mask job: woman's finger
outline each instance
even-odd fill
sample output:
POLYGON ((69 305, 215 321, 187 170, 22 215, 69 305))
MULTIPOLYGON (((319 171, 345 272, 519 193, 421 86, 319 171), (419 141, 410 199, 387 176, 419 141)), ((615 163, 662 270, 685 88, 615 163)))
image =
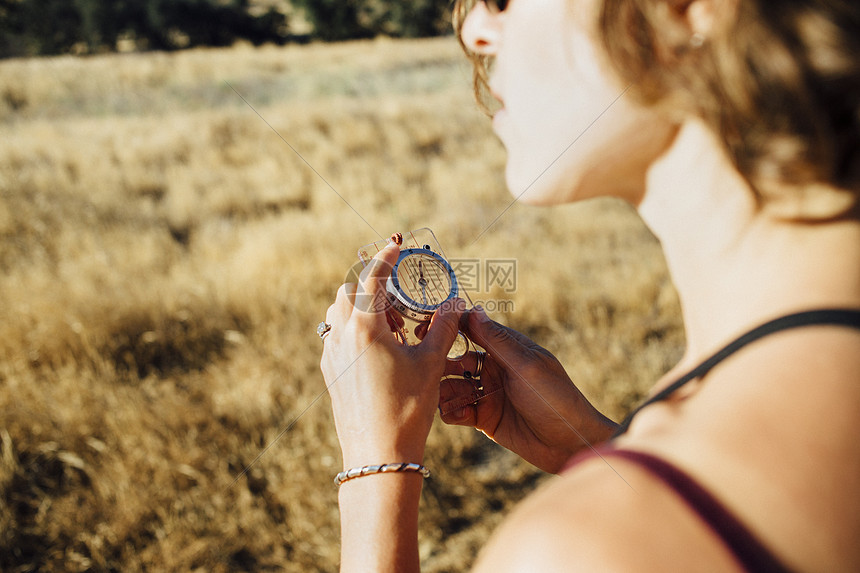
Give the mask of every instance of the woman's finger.
POLYGON ((441 354, 446 356, 459 332, 458 323, 464 307, 462 299, 455 298, 445 302, 437 309, 432 318, 427 332, 419 346, 425 352, 431 355, 441 354))
POLYGON ((454 377, 443 379, 440 384, 440 391, 439 410, 441 419, 447 424, 473 426, 477 423, 477 413, 476 406, 470 402, 474 392, 474 383, 461 378, 454 377))
POLYGON ((497 361, 509 366, 516 365, 525 360, 530 360, 538 346, 528 338, 516 331, 491 320, 483 309, 479 307, 472 307, 463 321, 465 331, 469 338, 485 349, 495 357, 497 361))
POLYGON ((359 278, 358 290, 355 299, 355 308, 375 320, 384 320, 384 314, 389 305, 386 293, 386 283, 398 258, 400 250, 398 246, 392 242, 379 252, 362 272, 359 278))
POLYGON ((344 283, 338 290, 335 301, 328 309, 326 313, 325 322, 332 325, 337 324, 345 324, 352 313, 358 285, 354 283, 344 283))
POLYGON ((444 374, 462 377, 467 371, 472 376, 479 375, 483 372, 483 368, 486 358, 486 352, 481 356, 479 369, 479 352, 474 351, 470 351, 460 361, 446 361, 444 374))

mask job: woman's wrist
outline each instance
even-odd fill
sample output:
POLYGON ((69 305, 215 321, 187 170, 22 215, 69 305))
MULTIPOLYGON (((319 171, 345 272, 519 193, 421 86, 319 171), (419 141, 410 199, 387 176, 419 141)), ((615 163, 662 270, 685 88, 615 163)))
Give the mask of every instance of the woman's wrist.
POLYGON ((595 447, 611 439, 618 425, 594 408, 593 415, 577 424, 577 438, 567 441, 567 447, 562 447, 557 450, 557 455, 544 466, 538 466, 549 473, 558 473, 567 466, 570 460, 584 451, 595 447))
POLYGON ((379 571, 416 572, 420 569, 417 539, 420 495, 424 479, 419 472, 400 472, 372 475, 344 482, 339 488, 338 495, 341 520, 341 571, 379 571))
POLYGON ((342 450, 343 468, 344 470, 371 465, 377 465, 395 463, 408 463, 423 464, 425 448, 423 444, 419 447, 402 447, 370 448, 364 447, 353 449, 349 451, 342 450))
POLYGON ((334 480, 335 484, 339 486, 348 481, 360 478, 379 474, 394 473, 414 473, 419 474, 425 479, 430 477, 430 471, 425 466, 414 463, 388 463, 386 464, 375 464, 351 468, 341 472, 336 475, 334 480))

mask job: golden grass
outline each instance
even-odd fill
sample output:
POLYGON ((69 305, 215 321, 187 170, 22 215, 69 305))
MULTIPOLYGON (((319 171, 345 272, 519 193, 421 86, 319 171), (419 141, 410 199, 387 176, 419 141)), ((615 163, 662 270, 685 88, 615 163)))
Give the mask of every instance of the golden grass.
MULTIPOLYGON (((393 231, 430 226, 452 257, 517 259, 517 292, 473 292, 475 299, 509 298, 515 309, 497 316, 556 352, 585 392, 608 413, 619 418, 677 357, 683 344, 677 306, 656 242, 627 207, 606 200, 551 210, 515 206, 494 223, 511 200, 502 183, 503 151, 470 98, 468 69, 453 39, 361 42, 326 46, 192 51, 183 53, 8 61, 0 63, 0 491, 0 569, 7 571, 164 570, 250 570, 333 571, 338 562, 338 519, 333 474, 340 469, 339 451, 318 365, 320 345, 314 331, 361 246, 393 231)), ((438 425, 431 435, 427 462, 435 473, 425 486, 421 544, 425 571, 464 571, 503 512, 544 478, 538 471, 469 430, 438 425)))

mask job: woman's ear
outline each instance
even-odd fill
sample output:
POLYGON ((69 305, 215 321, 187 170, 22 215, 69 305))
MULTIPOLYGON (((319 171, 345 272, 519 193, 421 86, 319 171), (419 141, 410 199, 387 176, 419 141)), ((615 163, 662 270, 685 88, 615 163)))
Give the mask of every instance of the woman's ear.
POLYGON ((696 38, 703 41, 712 37, 721 30, 726 28, 736 16, 738 7, 738 0, 675 0, 670 3, 677 18, 681 20, 688 31, 691 38, 696 38))

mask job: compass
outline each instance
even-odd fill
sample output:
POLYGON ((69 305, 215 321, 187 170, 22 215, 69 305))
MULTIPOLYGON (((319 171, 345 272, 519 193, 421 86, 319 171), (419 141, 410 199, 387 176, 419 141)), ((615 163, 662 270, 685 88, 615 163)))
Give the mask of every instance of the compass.
POLYGON ((428 248, 408 248, 402 250, 386 285, 389 301, 396 310, 410 319, 421 322, 429 321, 435 311, 446 301, 458 296, 459 290, 456 276, 450 264, 441 256, 428 248))
MULTIPOLYGON (((389 240, 384 239, 361 247, 357 253, 363 266, 369 265, 375 254, 381 251, 391 240, 401 247, 399 256, 386 283, 386 298, 391 307, 389 324, 398 340, 407 345, 418 345, 427 331, 433 315, 446 301, 456 297, 462 298, 467 305, 472 305, 468 293, 461 288, 451 264, 447 261, 435 236, 428 227, 402 233, 394 233, 389 240)), ((447 355, 448 360, 459 361, 472 349, 474 344, 460 331, 447 355)))

